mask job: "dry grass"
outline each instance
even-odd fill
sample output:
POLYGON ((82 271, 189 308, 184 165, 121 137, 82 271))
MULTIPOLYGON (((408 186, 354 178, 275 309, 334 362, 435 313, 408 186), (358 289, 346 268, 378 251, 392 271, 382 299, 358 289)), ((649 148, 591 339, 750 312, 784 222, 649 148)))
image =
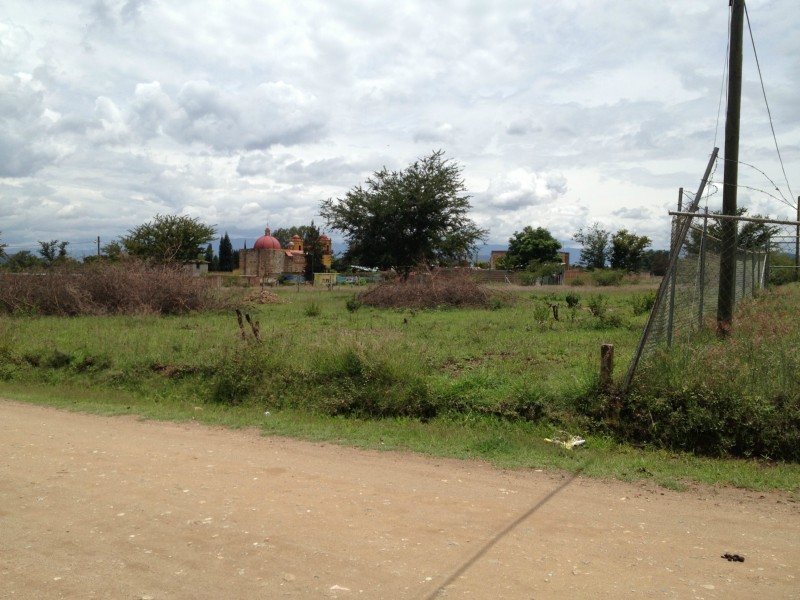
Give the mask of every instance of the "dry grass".
POLYGON ((198 279, 185 272, 178 266, 151 266, 139 261, 126 261, 121 263, 93 265, 77 269, 54 269, 28 274, 0 274, 0 310, 9 313, 67 316, 117 314, 181 314, 215 307, 216 298, 198 279))
POLYGON ((427 274, 404 282, 384 283, 360 293, 358 298, 363 304, 384 308, 412 308, 416 309, 446 307, 475 308, 488 308, 510 302, 509 295, 481 284, 468 275, 452 274, 441 276, 427 274))

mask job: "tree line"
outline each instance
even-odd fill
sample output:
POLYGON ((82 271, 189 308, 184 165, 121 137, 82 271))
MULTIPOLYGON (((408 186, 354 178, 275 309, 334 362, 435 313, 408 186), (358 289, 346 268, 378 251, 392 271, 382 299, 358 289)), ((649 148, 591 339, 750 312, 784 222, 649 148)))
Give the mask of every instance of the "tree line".
MULTIPOLYGON (((481 228, 468 216, 471 206, 461 166, 437 150, 399 171, 382 168, 338 198, 329 198, 320 202, 320 212, 329 227, 343 235, 348 248, 336 261, 338 267, 352 265, 395 271, 405 280, 413 270, 472 263, 480 244, 487 239, 488 231, 481 228)), ((166 263, 204 258, 214 271, 231 271, 238 266, 238 252, 233 249, 227 231, 220 239, 218 256, 210 243, 216 236, 216 227, 187 216, 157 215, 153 220, 131 229, 125 236, 104 246, 99 256, 84 260, 117 260, 126 255, 154 262, 166 263)), ((646 268, 658 273, 666 268, 669 256, 667 250, 648 250, 652 240, 623 228, 613 233, 595 224, 579 230, 571 238, 581 246, 580 264, 589 270, 609 268, 627 272, 636 272, 646 268)), ((560 243, 545 227, 526 226, 509 237, 507 252, 498 264, 499 268, 546 273, 561 264, 560 243)), ((7 269, 20 270, 69 262, 67 241, 40 242, 39 257, 27 250, 6 256, 4 244, 0 243, 0 253, 7 269)), ((323 262, 319 228, 312 224, 278 229, 273 234, 285 248, 294 234, 303 238, 310 273, 323 262)), ((740 238, 753 243, 764 243, 770 234, 769 226, 749 222, 741 228, 740 238)), ((713 221, 710 230, 720 226, 713 221)), ((700 243, 694 236, 689 243, 700 243)))

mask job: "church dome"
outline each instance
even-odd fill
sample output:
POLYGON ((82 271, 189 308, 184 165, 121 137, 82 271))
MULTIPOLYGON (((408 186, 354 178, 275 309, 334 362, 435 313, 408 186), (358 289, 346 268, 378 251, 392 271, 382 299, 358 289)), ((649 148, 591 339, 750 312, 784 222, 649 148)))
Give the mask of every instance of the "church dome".
POLYGON ((280 241, 270 235, 270 229, 266 227, 265 235, 257 239, 253 247, 253 248, 257 250, 262 249, 281 249, 280 241))

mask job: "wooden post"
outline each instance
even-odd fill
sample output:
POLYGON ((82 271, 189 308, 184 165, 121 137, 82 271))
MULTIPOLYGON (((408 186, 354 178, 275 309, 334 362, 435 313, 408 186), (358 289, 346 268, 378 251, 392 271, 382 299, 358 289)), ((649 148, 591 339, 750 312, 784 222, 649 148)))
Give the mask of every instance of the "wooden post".
POLYGON ((606 389, 611 385, 614 365, 614 348, 613 344, 602 344, 601 349, 600 382, 601 388, 606 389))
MULTIPOLYGON (((728 105, 726 118, 722 209, 723 215, 736 216, 737 212, 740 118, 742 78, 743 30, 745 4, 743 0, 731 0, 730 34, 728 90, 728 105)), ((721 337, 727 337, 732 325, 735 300, 737 240, 737 223, 733 220, 723 220, 720 224, 721 242, 720 267, 717 318, 717 334, 721 337)))

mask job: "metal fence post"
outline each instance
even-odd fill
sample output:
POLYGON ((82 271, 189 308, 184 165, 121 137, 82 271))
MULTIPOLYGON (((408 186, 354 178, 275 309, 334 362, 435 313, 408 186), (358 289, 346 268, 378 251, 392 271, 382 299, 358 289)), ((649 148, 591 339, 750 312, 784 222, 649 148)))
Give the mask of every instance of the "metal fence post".
POLYGON ((705 265, 706 261, 707 237, 708 207, 705 207, 699 253, 700 253, 699 262, 699 270, 698 311, 698 328, 702 328, 704 321, 703 317, 704 311, 705 277, 705 265))

